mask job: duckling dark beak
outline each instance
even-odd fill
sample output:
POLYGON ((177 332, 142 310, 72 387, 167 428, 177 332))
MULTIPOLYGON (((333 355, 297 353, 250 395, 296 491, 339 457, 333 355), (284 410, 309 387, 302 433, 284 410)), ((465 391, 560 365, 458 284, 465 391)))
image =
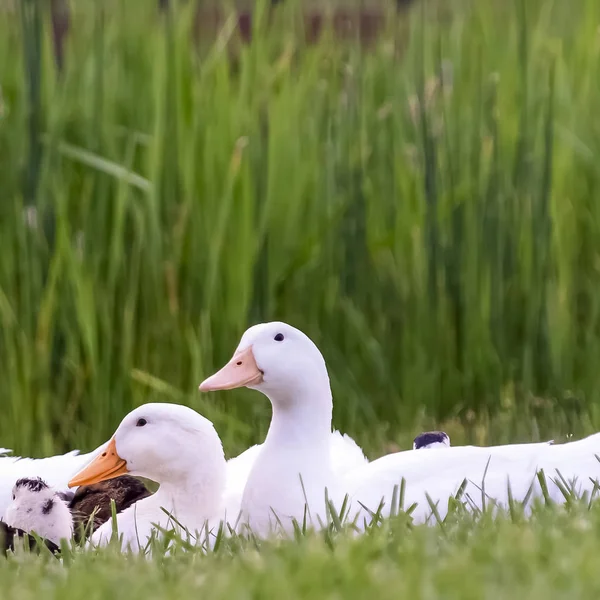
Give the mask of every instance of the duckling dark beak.
POLYGON ((252 349, 252 345, 247 348, 234 354, 233 358, 219 371, 201 383, 199 387, 200 391, 212 391, 233 389, 250 385, 259 385, 263 380, 263 372, 258 368, 252 349))
POLYGON ((88 485, 106 480, 115 478, 128 472, 126 461, 119 456, 116 449, 116 443, 114 438, 112 438, 103 452, 68 482, 68 487, 88 485))

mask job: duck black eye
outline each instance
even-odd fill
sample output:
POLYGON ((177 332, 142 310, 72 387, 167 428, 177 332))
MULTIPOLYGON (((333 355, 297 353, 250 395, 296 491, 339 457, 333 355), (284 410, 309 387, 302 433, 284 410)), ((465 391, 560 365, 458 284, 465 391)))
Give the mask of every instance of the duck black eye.
POLYGON ((274 339, 275 341, 280 342, 284 340, 284 335, 281 333, 279 333, 275 335, 274 339))
POLYGON ((141 418, 137 421, 136 426, 138 427, 142 427, 146 425, 147 423, 146 419, 142 418, 141 418))
POLYGON ((16 498, 15 494, 12 495, 12 500, 14 501, 16 498))

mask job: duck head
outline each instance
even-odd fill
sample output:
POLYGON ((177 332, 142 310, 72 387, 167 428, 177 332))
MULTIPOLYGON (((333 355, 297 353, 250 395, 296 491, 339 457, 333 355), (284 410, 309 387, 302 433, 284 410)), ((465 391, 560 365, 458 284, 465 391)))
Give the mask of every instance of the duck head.
POLYGON ((225 460, 221 441, 211 422, 188 407, 174 404, 152 403, 139 406, 124 418, 104 451, 69 481, 69 487, 88 485, 117 477, 126 473, 150 479, 162 485, 167 484, 183 486, 190 477, 212 479, 214 484, 224 478, 225 460))
POLYGON ((198 388, 202 391, 228 390, 242 387, 246 387, 257 390, 269 397, 274 405, 284 405, 312 398, 326 396, 331 403, 330 383, 325 361, 320 351, 308 336, 299 330, 283 322, 271 322, 252 326, 244 333, 232 358, 222 369, 202 382, 198 388))

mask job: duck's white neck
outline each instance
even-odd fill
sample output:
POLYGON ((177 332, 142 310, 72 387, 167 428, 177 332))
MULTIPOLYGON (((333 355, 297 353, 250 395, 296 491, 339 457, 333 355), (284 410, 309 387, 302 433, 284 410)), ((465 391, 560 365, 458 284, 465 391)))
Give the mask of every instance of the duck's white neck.
POLYGON ((292 517, 302 521, 307 503, 311 515, 322 514, 324 509, 323 501, 325 488, 332 483, 331 438, 332 398, 327 376, 297 385, 292 393, 271 389, 261 389, 271 400, 273 413, 267 436, 260 452, 253 466, 244 490, 241 506, 244 520, 256 533, 266 534, 279 524, 284 524, 284 529, 291 525, 287 519, 292 517))
POLYGON ((321 450, 328 446, 331 432, 332 410, 332 397, 328 381, 325 386, 306 386, 302 389, 284 396, 268 394, 272 405, 272 418, 265 441, 265 448, 275 447, 280 450, 286 448, 292 448, 297 452, 302 452, 304 448, 310 448, 312 452, 321 450))
POLYGON ((224 488, 224 481, 206 480, 202 483, 198 481, 193 483, 188 481, 178 485, 171 483, 162 483, 156 493, 152 497, 157 504, 165 509, 173 512, 175 516, 183 517, 192 514, 200 521, 210 519, 219 513, 222 503, 224 488))
POLYGON ((196 454, 191 461, 182 461, 171 470, 162 472, 159 477, 150 477, 160 484, 158 491, 151 497, 156 504, 183 517, 192 515, 200 520, 209 519, 218 513, 222 505, 226 479, 226 464, 221 448, 212 454, 202 453, 196 454))

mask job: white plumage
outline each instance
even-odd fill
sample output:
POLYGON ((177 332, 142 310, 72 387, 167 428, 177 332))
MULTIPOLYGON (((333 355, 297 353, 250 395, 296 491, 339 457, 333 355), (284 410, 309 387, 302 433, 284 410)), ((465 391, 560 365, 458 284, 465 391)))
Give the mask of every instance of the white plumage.
MULTIPOLYGON (((252 464, 241 502, 243 520, 255 533, 266 534, 283 526, 291 531, 291 519, 303 521, 307 502, 310 521, 317 526, 326 519, 325 490, 338 509, 347 494, 351 499, 349 517, 358 516, 361 525, 383 503, 382 515, 389 514, 395 487, 405 480, 405 508, 417 501, 417 508, 413 514, 417 522, 426 520, 432 512, 427 495, 443 515, 450 496, 456 493, 465 479, 468 483, 465 492, 473 501, 471 507, 484 504, 480 487, 484 481, 486 501, 508 502, 508 480, 515 500, 524 499, 540 468, 546 471, 550 496, 560 503, 565 500, 560 488, 550 479, 558 469, 566 480, 576 480, 577 492, 591 492, 600 473, 600 464, 594 455, 600 454, 600 434, 565 444, 534 443, 491 447, 437 447, 425 452, 414 450, 395 453, 342 472, 334 466, 330 449, 332 399, 328 374, 324 359, 315 344, 302 332, 284 323, 275 322, 254 326, 245 332, 231 361, 217 373, 203 382, 199 389, 207 391, 246 386, 264 393, 271 400, 273 415, 266 439, 252 464)), ((532 493, 538 494, 542 491, 536 483, 532 493)))
MULTIPOLYGON (((102 452, 106 444, 89 453, 81 454, 76 450, 60 455, 37 459, 26 458, 15 456, 0 456, 0 515, 4 514, 11 500, 11 491, 16 481, 21 478, 32 477, 41 477, 49 486, 58 490, 66 490, 69 479, 80 470, 98 454, 102 452)), ((10 453, 10 450, 3 449, 2 454, 10 453)))

